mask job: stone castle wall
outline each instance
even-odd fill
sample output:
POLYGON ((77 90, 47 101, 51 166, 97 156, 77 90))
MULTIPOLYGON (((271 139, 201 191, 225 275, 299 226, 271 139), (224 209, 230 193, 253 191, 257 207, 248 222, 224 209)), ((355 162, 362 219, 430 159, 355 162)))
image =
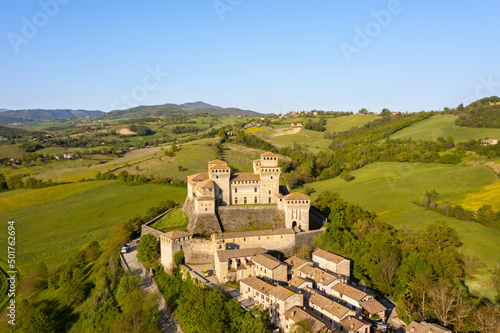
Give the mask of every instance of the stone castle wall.
POLYGON ((191 250, 190 263, 212 263, 214 260, 213 244, 211 240, 195 238, 192 238, 191 243, 191 250))
POLYGON ((278 210, 276 205, 261 205, 257 206, 222 206, 218 207, 218 212, 222 226, 225 231, 247 231, 251 225, 261 228, 270 227, 274 229, 285 228, 285 216, 283 211, 278 210))
POLYGON ((324 229, 325 228, 321 228, 321 229, 303 232, 297 233, 295 236, 295 245, 298 251, 302 248, 303 244, 308 246, 312 249, 313 248, 313 244, 314 238, 318 235, 323 233, 324 229))

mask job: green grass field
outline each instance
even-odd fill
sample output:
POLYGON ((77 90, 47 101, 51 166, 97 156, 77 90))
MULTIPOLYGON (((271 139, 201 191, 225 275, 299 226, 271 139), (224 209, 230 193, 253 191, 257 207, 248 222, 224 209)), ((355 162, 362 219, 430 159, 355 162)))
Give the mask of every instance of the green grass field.
MULTIPOLYGON (((259 159, 261 154, 266 152, 265 151, 257 149, 246 147, 240 145, 229 143, 225 143, 223 151, 223 158, 233 170, 233 172, 253 172, 253 160, 259 159)), ((286 160, 290 159, 286 157, 278 154, 278 158, 280 163, 286 160)))
MULTIPOLYGON (((148 208, 158 205, 162 201, 168 199, 181 203, 186 197, 186 188, 150 184, 146 185, 128 186, 118 181, 100 181, 62 185, 38 190, 5 192, 0 199, 0 220, 5 222, 12 220, 16 222, 16 238, 17 262, 23 270, 29 270, 29 265, 39 261, 49 264, 63 262, 65 256, 68 252, 79 248, 92 241, 103 241, 108 235, 109 228, 114 224, 137 214, 144 214, 148 208)), ((0 238, 6 239, 6 227, 0 231, 0 238)), ((0 259, 4 259, 5 251, 0 259)))
POLYGON ((182 208, 178 208, 171 211, 157 221, 150 225, 151 227, 165 232, 173 230, 180 230, 187 231, 187 225, 189 224, 189 220, 182 210, 182 208))
POLYGON ((486 186, 498 182, 498 178, 488 167, 482 166, 475 167, 451 166, 436 164, 374 163, 351 173, 356 178, 348 183, 338 177, 333 179, 309 184, 316 191, 312 195, 313 200, 323 191, 330 190, 338 193, 347 201, 360 204, 364 208, 375 212, 385 221, 397 228, 405 226, 415 230, 421 230, 428 224, 434 221, 443 220, 456 229, 463 243, 463 250, 471 249, 491 270, 500 260, 500 231, 486 227, 478 223, 462 221, 446 217, 438 213, 424 209, 413 203, 418 201, 425 191, 435 187, 439 194, 438 200, 445 199, 463 191, 468 191, 481 186, 486 186))
POLYGON ((326 127, 327 131, 332 132, 330 133, 336 132, 340 132, 348 130, 354 127, 361 127, 366 124, 380 118, 378 115, 361 115, 355 114, 353 115, 343 116, 335 118, 327 118, 327 122, 326 127))
POLYGON ((461 205, 467 209, 477 211, 482 205, 491 205, 493 210, 498 211, 500 210, 500 181, 495 182, 495 183, 483 186, 469 190, 470 191, 459 192, 449 196, 441 198, 441 201, 448 201, 456 205, 461 205))
POLYGON ((436 140, 437 138, 442 137, 446 139, 451 136, 453 137, 455 142, 466 141, 470 139, 493 138, 500 137, 500 129, 474 128, 459 126, 455 125, 455 121, 458 116, 442 115, 437 115, 419 122, 397 132, 391 136, 391 139, 405 139, 409 138, 416 140, 436 140))
POLYGON ((331 142, 330 140, 323 139, 323 132, 320 132, 298 128, 283 127, 276 129, 267 129, 259 131, 255 135, 278 147, 292 146, 295 144, 300 144, 308 147, 311 151, 316 152, 328 148, 331 142))

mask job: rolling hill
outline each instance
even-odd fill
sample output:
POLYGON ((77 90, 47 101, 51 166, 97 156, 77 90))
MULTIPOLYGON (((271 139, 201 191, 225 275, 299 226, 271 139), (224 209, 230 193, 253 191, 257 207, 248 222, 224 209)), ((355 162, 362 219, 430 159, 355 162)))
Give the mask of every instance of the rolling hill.
POLYGON ((213 115, 253 116, 261 116, 261 113, 253 111, 230 107, 228 108, 224 108, 212 105, 199 101, 198 102, 179 104, 175 104, 169 103, 161 105, 145 106, 140 106, 122 110, 113 110, 101 116, 101 119, 113 119, 126 117, 129 118, 136 118, 156 116, 164 116, 179 115, 191 113, 207 113, 213 115))
POLYGON ((4 111, 0 113, 0 124, 23 123, 37 121, 41 120, 64 119, 91 117, 96 117, 103 114, 105 112, 96 110, 91 111, 85 110, 56 109, 29 109, 27 110, 12 110, 4 111))

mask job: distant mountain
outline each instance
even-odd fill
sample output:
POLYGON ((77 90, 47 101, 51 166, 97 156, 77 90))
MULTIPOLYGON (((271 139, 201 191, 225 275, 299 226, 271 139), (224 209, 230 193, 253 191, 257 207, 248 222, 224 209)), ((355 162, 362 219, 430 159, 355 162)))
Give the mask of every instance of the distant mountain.
POLYGON ((6 109, 0 108, 0 112, 9 111, 9 109, 6 109))
POLYGON ((500 128, 500 98, 496 96, 492 96, 492 97, 480 99, 472 103, 464 108, 461 106, 456 109, 460 111, 459 116, 455 123, 460 126, 486 128, 500 128))
POLYGON ((231 108, 225 108, 208 104, 204 102, 198 101, 198 102, 179 104, 174 104, 170 103, 161 105, 145 106, 140 106, 124 110, 113 110, 101 116, 100 119, 111 119, 128 117, 129 118, 140 118, 145 117, 181 115, 199 113, 208 113, 212 115, 254 116, 260 116, 263 114, 253 111, 230 107, 231 108))
POLYGON ((4 111, 0 113, 0 124, 19 123, 31 122, 41 120, 63 119, 74 118, 96 117, 103 114, 103 111, 74 110, 64 109, 62 110, 58 109, 54 110, 34 109, 28 110, 10 110, 4 111))

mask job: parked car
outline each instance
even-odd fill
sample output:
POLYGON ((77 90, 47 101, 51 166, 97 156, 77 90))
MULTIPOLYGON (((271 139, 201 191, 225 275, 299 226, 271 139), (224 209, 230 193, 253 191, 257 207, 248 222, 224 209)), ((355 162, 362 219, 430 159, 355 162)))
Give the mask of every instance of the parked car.
POLYGON ((123 246, 121 249, 121 253, 127 253, 129 249, 129 246, 127 245, 123 246))
POLYGON ((387 330, 388 327, 387 324, 386 324, 381 320, 379 320, 372 323, 372 324, 377 330, 381 330, 383 331, 387 330))

